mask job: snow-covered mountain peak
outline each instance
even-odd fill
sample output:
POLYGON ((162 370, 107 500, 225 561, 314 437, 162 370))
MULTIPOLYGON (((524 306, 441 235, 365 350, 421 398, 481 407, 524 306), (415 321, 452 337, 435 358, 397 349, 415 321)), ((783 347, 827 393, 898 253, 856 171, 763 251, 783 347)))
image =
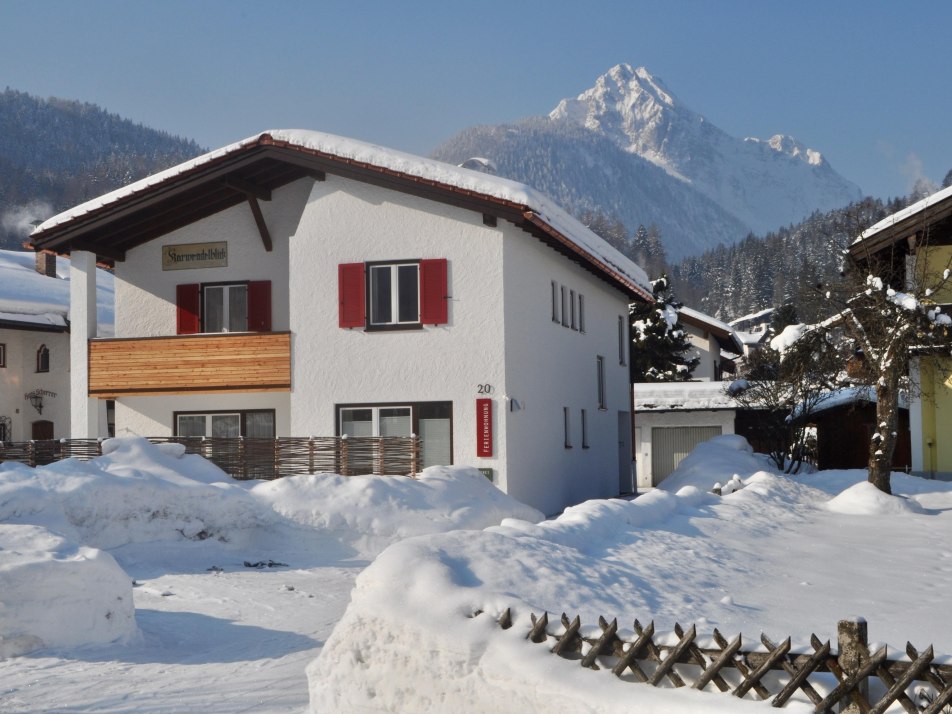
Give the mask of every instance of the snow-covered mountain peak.
POLYGON ((645 142, 643 135, 661 129, 670 122, 670 113, 679 107, 677 100, 661 81, 652 76, 644 67, 633 68, 625 63, 614 66, 596 80, 595 85, 574 98, 563 99, 549 115, 551 120, 572 122, 601 133, 627 151, 640 154, 669 171, 670 167, 650 144, 655 142, 645 142))
POLYGON ((806 147, 794 138, 786 135, 776 134, 766 141, 766 144, 775 151, 800 159, 813 166, 818 166, 824 164, 825 160, 820 152, 806 147))

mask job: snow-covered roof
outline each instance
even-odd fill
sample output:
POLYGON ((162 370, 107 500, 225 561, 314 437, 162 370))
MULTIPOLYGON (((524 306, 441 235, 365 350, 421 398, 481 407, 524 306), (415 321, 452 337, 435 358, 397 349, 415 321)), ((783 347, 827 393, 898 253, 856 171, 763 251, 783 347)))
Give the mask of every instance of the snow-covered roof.
POLYGON ((934 206, 952 197, 952 185, 924 198, 917 202, 888 216, 864 231, 853 243, 859 243, 876 235, 891 227, 923 212, 930 207, 934 206))
POLYGON ((754 346, 761 344, 765 339, 767 335, 766 330, 754 332, 735 330, 735 333, 743 345, 754 346))
POLYGON ((700 382, 636 383, 633 387, 635 412, 713 410, 736 409, 738 404, 726 394, 726 383, 718 381, 700 382))
POLYGON ((721 347, 736 353, 743 353, 743 346, 733 328, 728 324, 704 313, 685 306, 680 306, 679 313, 686 322, 701 325, 714 335, 721 347))
POLYGON ((463 194, 476 199, 494 199, 526 212, 525 219, 547 233, 566 239, 608 273, 614 273, 636 291, 651 299, 650 283, 644 270, 599 237, 557 205, 553 200, 526 184, 357 140, 311 130, 270 130, 223 147, 86 202, 54 216, 38 226, 30 236, 33 243, 44 247, 43 238, 68 224, 95 217, 113 207, 133 200, 169 182, 229 156, 263 146, 273 146, 317 154, 346 164, 411 179, 419 184, 463 194))
MULTIPOLYGON (((56 277, 45 276, 35 271, 36 257, 34 252, 0 250, 0 321, 9 325, 14 323, 25 328, 48 329, 66 329, 69 312, 69 259, 57 257, 56 277)), ((97 317, 101 333, 112 334, 114 291, 112 274, 100 269, 97 275, 97 317)))
MULTIPOLYGON (((811 410, 812 415, 842 406, 854 404, 876 404, 878 395, 873 387, 866 385, 858 386, 848 387, 828 392, 822 398, 811 410)), ((908 409, 908 394, 900 391, 898 405, 899 409, 908 409)), ((802 411, 802 407, 794 409, 793 415, 796 419, 802 411)))

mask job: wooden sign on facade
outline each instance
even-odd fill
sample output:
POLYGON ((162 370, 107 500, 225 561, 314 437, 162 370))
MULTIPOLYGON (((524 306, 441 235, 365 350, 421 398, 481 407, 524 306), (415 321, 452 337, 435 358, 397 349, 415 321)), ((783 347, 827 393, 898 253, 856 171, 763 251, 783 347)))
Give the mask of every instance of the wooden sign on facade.
POLYGON ((169 245, 162 246, 162 271, 203 268, 228 267, 228 245, 226 241, 204 243, 169 245))
POLYGON ((477 457, 493 457, 492 410, 492 400, 485 398, 476 399, 477 415, 477 457))

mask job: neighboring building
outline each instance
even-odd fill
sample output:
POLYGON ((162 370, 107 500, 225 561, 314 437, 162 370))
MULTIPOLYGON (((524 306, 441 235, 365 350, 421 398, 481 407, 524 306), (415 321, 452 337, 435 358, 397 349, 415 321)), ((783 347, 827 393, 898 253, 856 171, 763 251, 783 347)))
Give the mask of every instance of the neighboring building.
POLYGON ((734 374, 734 359, 744 353, 744 346, 731 326, 717 319, 683 305, 679 310, 679 318, 689 340, 694 347, 692 356, 700 358, 698 364, 691 376, 693 380, 706 381, 720 381, 728 374, 734 374))
POLYGON ((682 306, 679 310, 679 319, 693 347, 693 355, 699 359, 698 366, 692 374, 692 382, 676 382, 637 383, 633 385, 635 420, 635 441, 637 474, 636 485, 639 490, 656 486, 676 468, 684 457, 700 443, 718 435, 735 433, 736 404, 726 393, 727 383, 721 381, 725 375, 733 373, 733 360, 743 349, 734 331, 729 325, 698 311, 682 306))
POLYGON ((148 435, 421 435, 425 464, 464 463, 484 468, 505 492, 550 514, 587 498, 611 496, 631 489, 632 429, 628 383, 627 304, 651 296, 644 272, 532 188, 501 178, 318 132, 273 131, 233 144, 82 205, 41 224, 32 236, 34 247, 73 255, 73 352, 91 357, 73 362, 72 434, 76 437, 96 435, 95 400, 116 399, 116 433, 148 435), (94 260, 114 262, 116 279, 116 338, 100 339, 88 303, 94 260))
MULTIPOLYGON (((69 437, 70 403, 70 351, 68 311, 69 306, 68 261, 51 254, 0 250, 0 442, 69 437)), ((112 329, 112 293, 110 276, 103 274, 100 278, 99 308, 104 329, 112 329)), ((105 401, 97 411, 100 427, 107 430, 105 401)))
POLYGON ((640 490, 656 486, 676 469, 680 463, 697 445, 718 435, 734 433, 738 406, 726 393, 727 382, 703 381, 695 382, 642 383, 633 385, 634 393, 637 488, 640 490))
MULTIPOLYGON (((874 260, 884 270, 896 275, 916 275, 939 276, 952 265, 952 187, 947 187, 884 219, 865 231, 850 247, 851 254, 859 261, 874 260)), ((952 479, 952 399, 952 360, 947 356, 932 355, 927 359, 913 359, 910 376, 919 389, 914 389, 909 405, 909 422, 911 434, 911 468, 913 473, 936 478, 952 479)), ((947 313, 952 311, 952 288, 947 282, 945 287, 930 297, 947 313)))

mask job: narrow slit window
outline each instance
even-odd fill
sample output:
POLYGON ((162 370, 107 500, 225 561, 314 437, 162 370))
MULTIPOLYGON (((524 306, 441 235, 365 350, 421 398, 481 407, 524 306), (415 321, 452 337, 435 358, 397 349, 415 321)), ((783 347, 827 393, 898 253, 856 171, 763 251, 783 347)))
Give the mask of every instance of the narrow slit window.
POLYGON ((570 411, 569 407, 563 407, 563 416, 564 438, 564 448, 572 448, 571 437, 570 411))
POLYGON ((585 320, 584 301, 584 297, 580 292, 578 295, 578 329, 580 333, 585 333, 585 320))
POLYGON ((581 445, 583 449, 589 449, 588 430, 587 409, 581 409, 581 445))
POLYGON ((607 408, 606 401, 605 368, 603 356, 596 356, 596 363, 597 389, 597 399, 598 407, 601 411, 607 408))
POLYGON ((623 316, 619 315, 618 318, 618 352, 619 364, 623 366, 626 365, 626 339, 625 320, 623 316))
POLYGON ((567 328, 569 325, 568 291, 565 286, 561 286, 561 324, 567 328))
POLYGON ((560 301, 558 286, 555 281, 551 281, 551 307, 552 313, 551 318, 554 323, 560 323, 559 299, 560 301))
POLYGON ((577 324, 576 301, 575 299, 576 295, 574 290, 570 290, 570 301, 571 317, 570 321, 571 325, 571 329, 576 330, 578 329, 577 324))

